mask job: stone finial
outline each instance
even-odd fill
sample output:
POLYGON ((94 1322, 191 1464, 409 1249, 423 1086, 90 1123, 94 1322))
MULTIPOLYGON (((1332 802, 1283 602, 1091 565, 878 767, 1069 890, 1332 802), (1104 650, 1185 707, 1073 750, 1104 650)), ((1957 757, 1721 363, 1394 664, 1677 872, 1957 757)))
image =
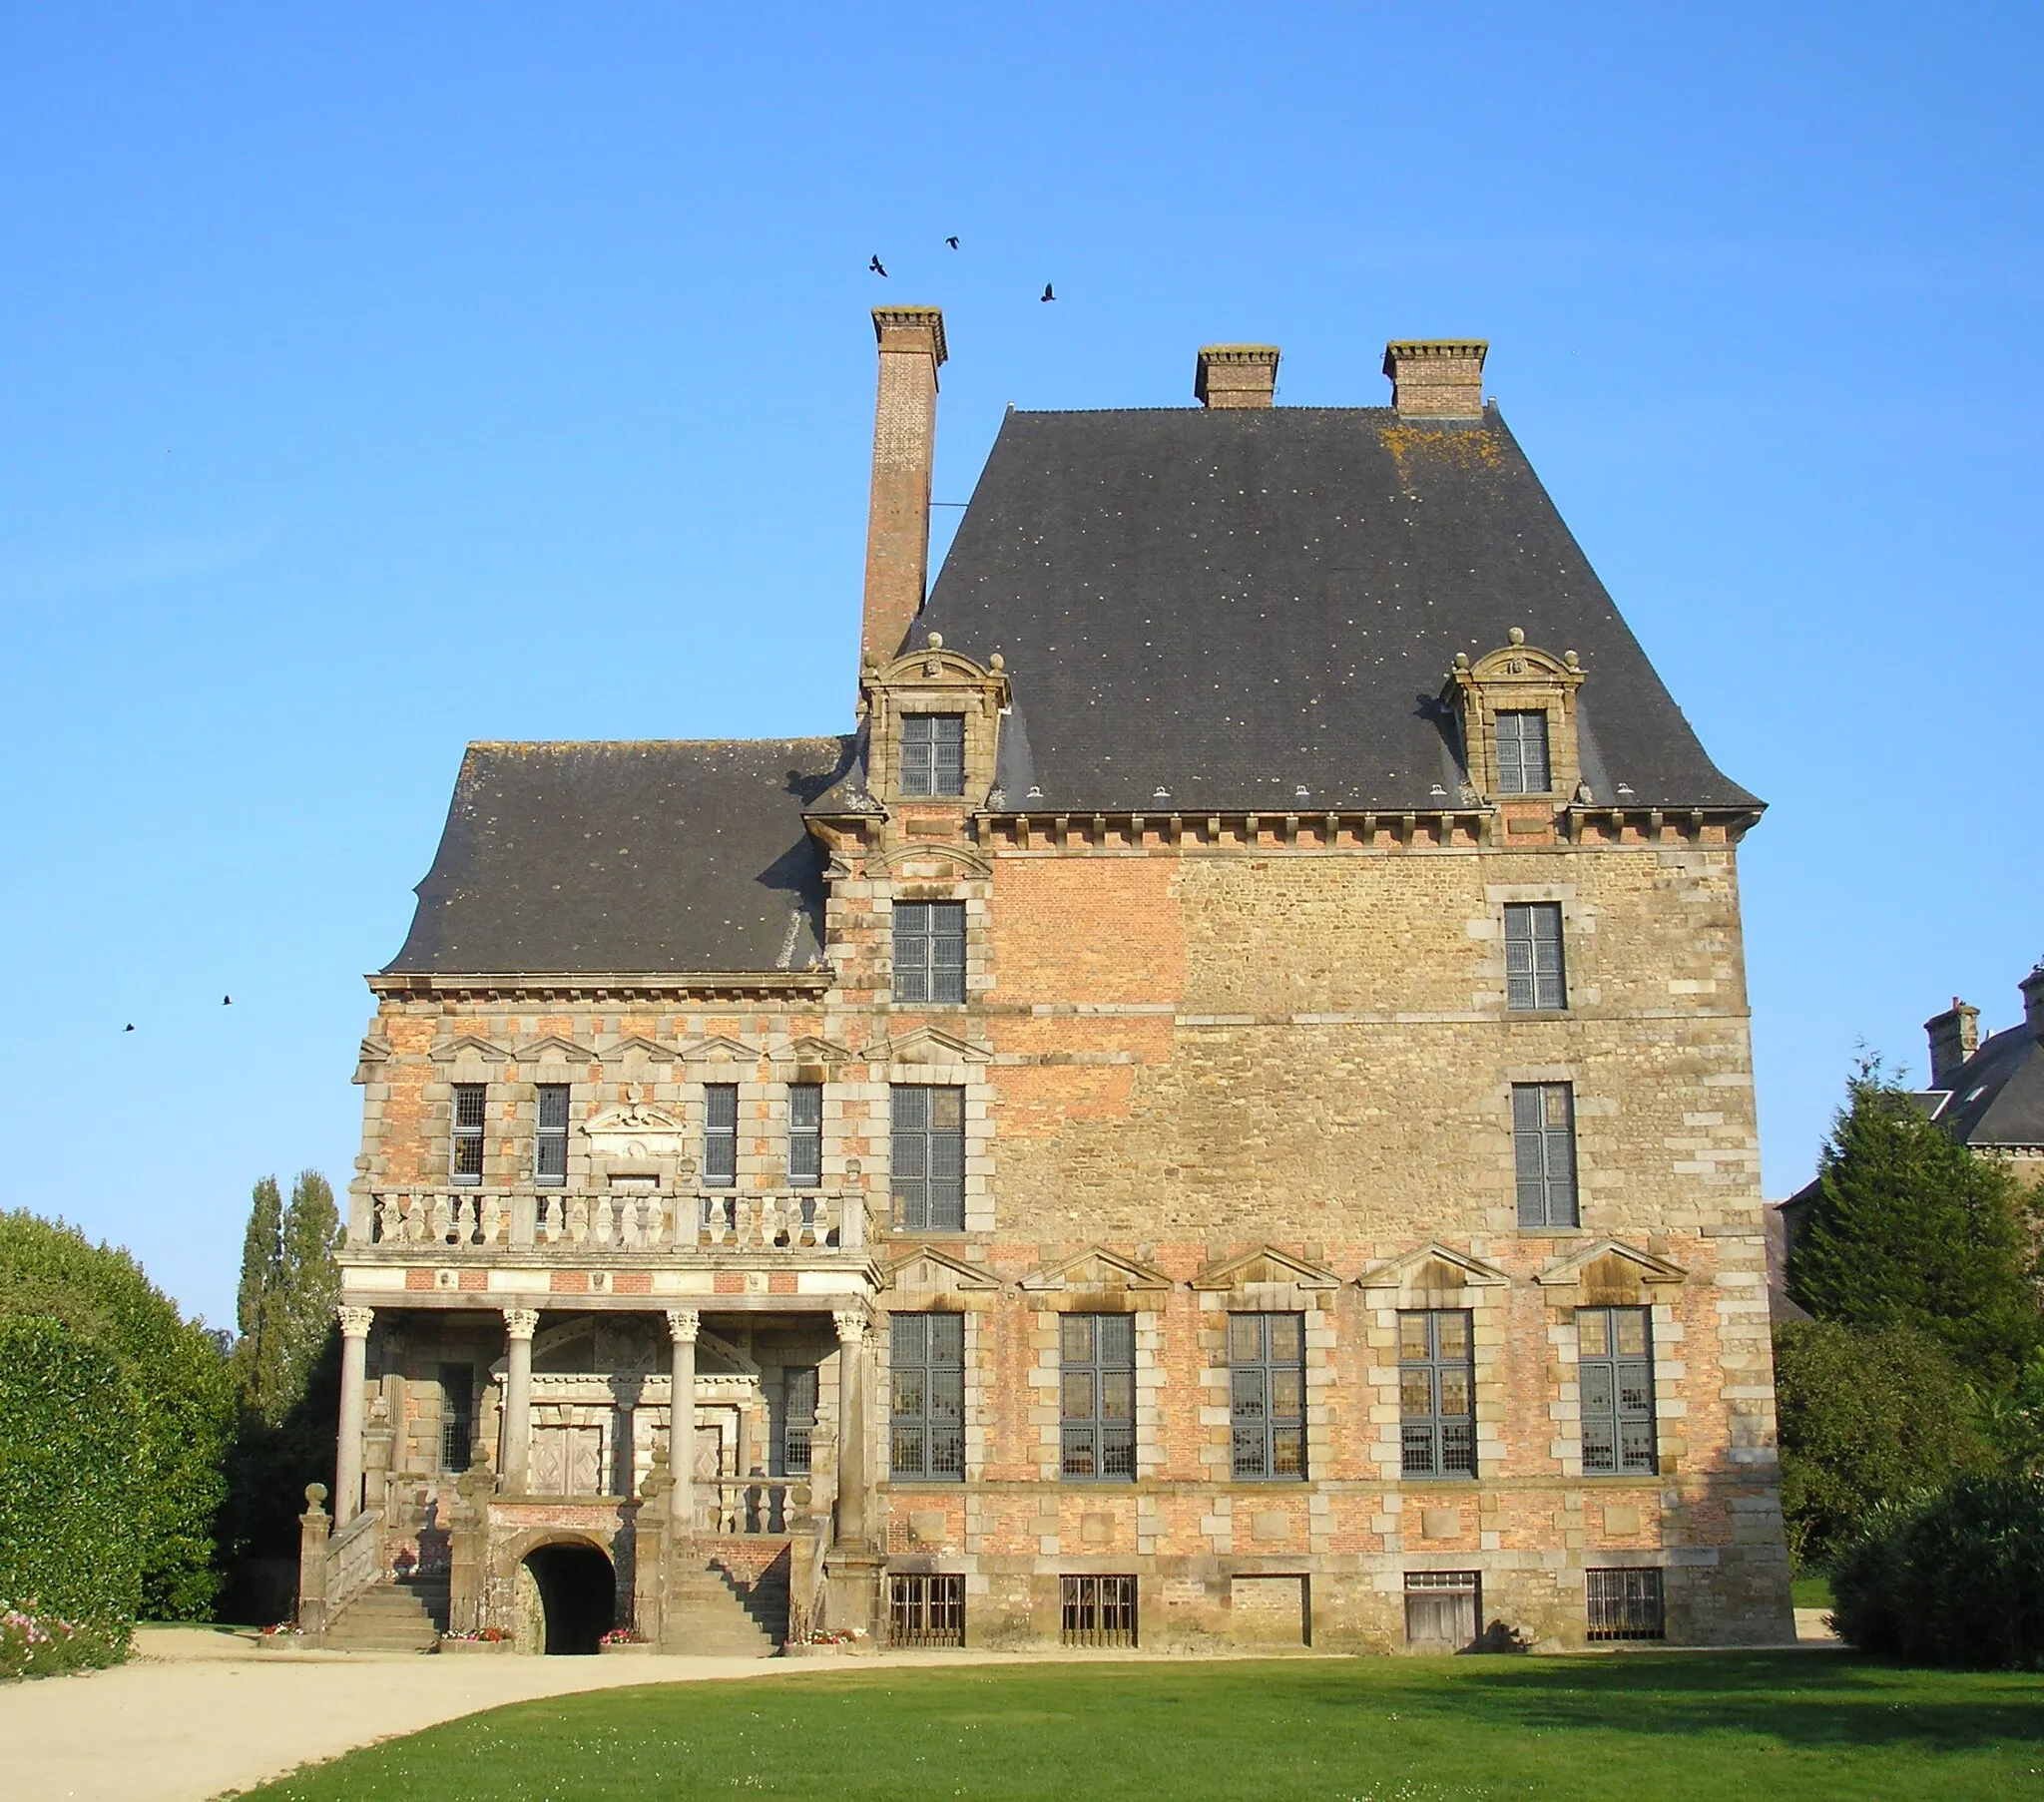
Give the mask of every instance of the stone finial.
POLYGON ((1526 633, 1522 627, 1514 626, 1508 630, 1508 639, 1511 646, 1515 647, 1522 647, 1526 641, 1526 633))
POLYGON ((307 1513, 315 1515, 322 1512, 322 1506, 329 1493, 325 1485, 314 1482, 303 1487, 307 1513))

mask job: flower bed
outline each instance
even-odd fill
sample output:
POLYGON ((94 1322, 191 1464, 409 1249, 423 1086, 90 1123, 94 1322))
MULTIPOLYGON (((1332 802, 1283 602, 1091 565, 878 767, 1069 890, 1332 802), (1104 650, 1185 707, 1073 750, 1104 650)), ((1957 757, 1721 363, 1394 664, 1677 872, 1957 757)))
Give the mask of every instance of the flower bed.
POLYGON ((442 1633, 438 1649, 443 1653, 466 1654, 499 1654, 512 1652, 515 1648, 512 1637, 495 1626, 465 1631, 442 1633))
POLYGON ((34 1600, 18 1604, 0 1604, 0 1679, 53 1675, 75 1670, 106 1667, 124 1661, 129 1651, 130 1631, 126 1624, 113 1625, 69 1620, 39 1608, 34 1600))
POLYGON ((634 1628, 622 1627, 607 1631, 599 1640, 599 1652, 604 1655, 625 1654, 651 1654, 656 1646, 634 1628))
POLYGON ((782 1643, 781 1654, 786 1657, 837 1657, 863 1655, 873 1650, 872 1642, 868 1635, 856 1629, 814 1629, 782 1643))

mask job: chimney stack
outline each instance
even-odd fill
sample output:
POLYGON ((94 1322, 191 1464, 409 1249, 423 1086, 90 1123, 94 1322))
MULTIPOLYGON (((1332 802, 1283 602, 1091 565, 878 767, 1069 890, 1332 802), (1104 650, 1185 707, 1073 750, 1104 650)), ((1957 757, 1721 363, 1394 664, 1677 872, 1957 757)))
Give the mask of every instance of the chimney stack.
POLYGON ((1425 341, 1391 341, 1386 347, 1382 372, 1393 382, 1393 409, 1403 417, 1474 418, 1482 416, 1482 371, 1487 351, 1487 340, 1429 340, 1425 341))
POLYGON ((938 367, 948 358, 942 314, 935 306, 874 307, 872 315, 878 346, 878 374, 860 662, 886 663, 898 654, 925 599, 938 367))
POLYGON ((1955 1086, 1958 1073, 1979 1047, 1978 1023, 1979 1010, 1954 997, 1950 1009, 1925 1022, 1930 1057, 1930 1084, 1932 1088, 1948 1090, 1955 1086))
POLYGON ((1275 387, 1280 352, 1276 345, 1220 344, 1201 347, 1197 357, 1195 397, 1210 409, 1270 408, 1274 405, 1275 387))
POLYGON ((2025 1023, 2034 1038, 2044 1039, 2044 962, 2040 962, 2020 984, 2025 1006, 2025 1023))

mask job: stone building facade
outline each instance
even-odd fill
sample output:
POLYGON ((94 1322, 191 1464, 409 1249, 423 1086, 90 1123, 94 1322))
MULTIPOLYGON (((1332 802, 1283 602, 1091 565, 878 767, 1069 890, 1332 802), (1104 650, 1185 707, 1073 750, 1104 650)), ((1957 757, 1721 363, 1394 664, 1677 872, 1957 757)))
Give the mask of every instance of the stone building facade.
POLYGON ((774 1637, 821 1627, 931 1644, 1300 1645, 1385 1650, 1647 1638, 1714 1645, 1789 1638, 1736 846, 1762 808, 1712 766, 1481 389, 1481 343, 1393 343, 1391 408, 1277 408, 1275 347, 1203 350, 1193 408, 1008 416, 933 594, 923 595, 941 315, 910 307, 875 313, 880 369, 858 704, 849 734, 793 741, 472 745, 407 945, 380 974, 360 1065, 365 1128, 343 1253, 344 1413, 332 1518, 307 1516, 307 1614, 334 1632, 395 1575, 458 1630, 503 1629, 535 1649, 623 1625, 669 1647, 710 1643, 744 1602, 774 1637))

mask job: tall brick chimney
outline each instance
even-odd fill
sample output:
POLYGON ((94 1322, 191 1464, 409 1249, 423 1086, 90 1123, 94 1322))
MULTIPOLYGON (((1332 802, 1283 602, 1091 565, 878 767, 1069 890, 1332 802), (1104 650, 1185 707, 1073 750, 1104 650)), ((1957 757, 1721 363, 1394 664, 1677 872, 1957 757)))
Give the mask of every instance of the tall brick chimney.
POLYGON ((1198 353, 1194 394, 1208 409, 1271 408, 1274 404, 1276 378, 1280 355, 1278 347, 1270 345, 1235 344, 1203 346, 1198 353))
POLYGON ((1951 1089, 1954 1085, 1959 1071, 1978 1049, 1979 1039, 1978 1026, 1979 1010, 1954 997, 1950 1009, 1925 1022, 1930 1058, 1930 1086, 1935 1089, 1951 1089))
POLYGON ((1425 341, 1391 341, 1386 347, 1382 371, 1393 383, 1393 408, 1404 417, 1480 417, 1482 413, 1482 372, 1487 350, 1486 340, 1429 340, 1425 341))
POLYGON ((2033 1037, 2044 1040, 2044 962, 2040 962, 2020 984, 2025 1006, 2025 1022, 2033 1037))
POLYGON ((943 317, 938 307, 874 307, 872 315, 878 346, 878 373, 860 661, 884 663, 897 655, 925 599, 938 368, 947 358, 943 317))

